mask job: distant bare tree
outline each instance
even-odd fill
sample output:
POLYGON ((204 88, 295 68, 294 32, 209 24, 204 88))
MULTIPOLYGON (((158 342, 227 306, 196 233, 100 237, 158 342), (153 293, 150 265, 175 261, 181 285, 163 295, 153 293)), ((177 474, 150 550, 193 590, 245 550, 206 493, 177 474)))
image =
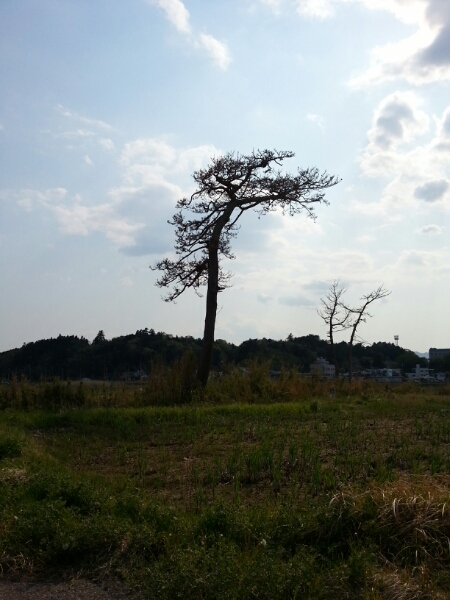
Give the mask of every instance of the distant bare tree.
POLYGON ((352 352, 354 343, 358 340, 357 331, 361 323, 365 323, 368 317, 374 316, 368 312, 368 308, 372 303, 385 297, 392 293, 381 285, 375 290, 361 297, 362 304, 358 307, 351 307, 342 300, 342 296, 347 290, 347 288, 339 287, 339 281, 334 281, 327 295, 321 299, 322 308, 317 311, 320 316, 328 326, 328 332, 327 336, 331 345, 333 361, 336 368, 336 376, 338 376, 339 370, 335 352, 334 341, 334 333, 346 330, 351 330, 350 340, 347 343, 348 350, 349 374, 349 381, 352 382, 353 371, 352 370, 352 352))
POLYGON ((339 281, 335 280, 326 296, 321 299, 322 308, 317 311, 319 315, 324 321, 328 327, 328 332, 327 336, 330 343, 332 355, 332 359, 335 366, 335 373, 337 378, 339 375, 339 367, 336 355, 334 343, 334 333, 348 329, 351 325, 350 318, 351 314, 348 310, 344 309, 341 303, 341 297, 348 289, 344 287, 339 287, 339 281))

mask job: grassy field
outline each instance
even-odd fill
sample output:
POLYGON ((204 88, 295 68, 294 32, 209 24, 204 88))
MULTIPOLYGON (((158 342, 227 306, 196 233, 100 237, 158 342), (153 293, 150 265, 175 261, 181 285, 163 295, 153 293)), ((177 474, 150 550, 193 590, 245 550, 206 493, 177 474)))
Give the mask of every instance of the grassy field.
POLYGON ((360 383, 332 385, 286 373, 276 382, 267 378, 262 367, 255 366, 248 374, 231 372, 211 384, 205 394, 190 392, 182 367, 142 385, 84 385, 57 382, 33 386, 21 381, 0 388, 0 566, 3 577, 18 578, 30 575, 44 577, 79 574, 96 579, 118 577, 148 598, 227 599, 323 598, 388 599, 450 598, 450 387, 423 388, 405 384, 395 387, 360 383))

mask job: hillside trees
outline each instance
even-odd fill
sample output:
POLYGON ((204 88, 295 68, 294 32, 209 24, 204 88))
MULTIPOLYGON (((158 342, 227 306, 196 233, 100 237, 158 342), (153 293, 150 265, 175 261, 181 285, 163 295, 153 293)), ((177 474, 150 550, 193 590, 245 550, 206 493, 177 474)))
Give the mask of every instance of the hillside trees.
POLYGON ((178 258, 174 260, 165 257, 152 268, 163 272, 156 284, 162 288, 171 288, 166 297, 165 301, 174 301, 189 287, 198 293, 200 286, 207 286, 206 299, 206 312, 201 356, 197 372, 197 381, 202 386, 206 385, 210 370, 216 321, 218 293, 227 287, 232 273, 224 271, 221 263, 224 258, 233 259, 231 240, 237 235, 239 219, 245 211, 253 209, 261 216, 280 208, 292 216, 304 211, 308 217, 315 218, 313 206, 325 200, 324 190, 339 183, 337 178, 315 168, 300 170, 295 175, 282 173, 281 168, 283 161, 294 156, 291 151, 259 150, 247 155, 231 153, 213 159, 207 168, 194 172, 193 177, 197 188, 190 198, 183 198, 177 202, 177 211, 169 223, 175 226, 175 250, 178 258))

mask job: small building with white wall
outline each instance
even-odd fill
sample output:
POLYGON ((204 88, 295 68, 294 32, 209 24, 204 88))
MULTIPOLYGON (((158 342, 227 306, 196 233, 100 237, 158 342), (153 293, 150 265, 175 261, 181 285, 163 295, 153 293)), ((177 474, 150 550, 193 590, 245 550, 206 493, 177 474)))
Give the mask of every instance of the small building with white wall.
POLYGON ((310 370, 312 374, 315 373, 320 376, 325 377, 329 379, 335 378, 335 365, 331 364, 326 360, 322 358, 317 358, 315 362, 310 364, 310 370))

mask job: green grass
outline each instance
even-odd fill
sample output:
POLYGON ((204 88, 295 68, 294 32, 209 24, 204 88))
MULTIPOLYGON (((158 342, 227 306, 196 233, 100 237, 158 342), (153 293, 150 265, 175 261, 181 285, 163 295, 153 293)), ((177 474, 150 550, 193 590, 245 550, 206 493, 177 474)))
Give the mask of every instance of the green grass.
POLYGON ((17 382, 0 390, 4 409, 0 414, 0 565, 3 577, 48 576, 81 573, 93 578, 118 577, 140 590, 145 598, 231 599, 244 598, 338 598, 371 599, 450 598, 450 484, 450 396, 447 388, 392 387, 355 384, 335 386, 286 374, 275 383, 257 369, 253 379, 233 372, 184 405, 164 406, 153 382, 150 391, 143 386, 85 386, 81 403, 78 385, 58 382, 37 386, 17 382))

